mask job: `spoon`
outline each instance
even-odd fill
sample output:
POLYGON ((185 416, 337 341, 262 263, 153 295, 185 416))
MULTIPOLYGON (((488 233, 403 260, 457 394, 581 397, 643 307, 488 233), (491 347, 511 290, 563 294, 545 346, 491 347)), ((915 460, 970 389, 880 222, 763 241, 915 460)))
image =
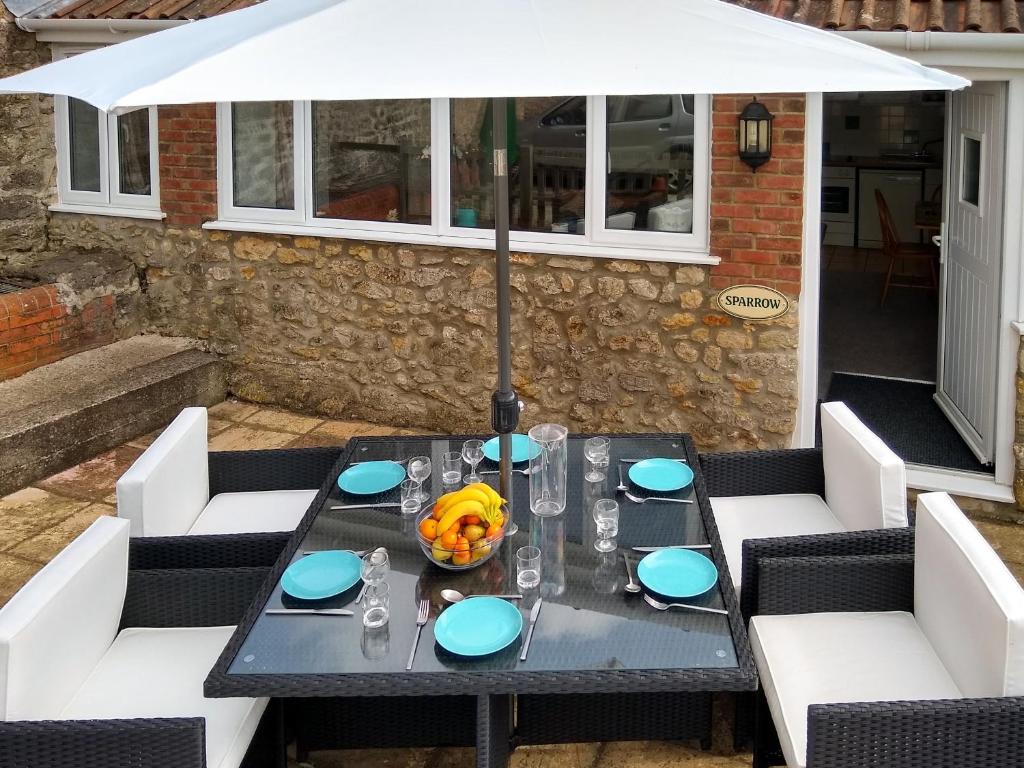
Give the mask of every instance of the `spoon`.
POLYGON ((475 597, 493 597, 501 599, 518 600, 523 597, 518 594, 494 595, 487 594, 473 595, 468 596, 454 589, 442 589, 441 594, 442 598, 447 602, 454 604, 462 601, 465 599, 475 597))
POLYGON ((622 555, 625 565, 628 581, 624 588, 627 593, 637 593, 641 591, 640 585, 635 582, 630 561, 627 554, 623 553, 622 555))

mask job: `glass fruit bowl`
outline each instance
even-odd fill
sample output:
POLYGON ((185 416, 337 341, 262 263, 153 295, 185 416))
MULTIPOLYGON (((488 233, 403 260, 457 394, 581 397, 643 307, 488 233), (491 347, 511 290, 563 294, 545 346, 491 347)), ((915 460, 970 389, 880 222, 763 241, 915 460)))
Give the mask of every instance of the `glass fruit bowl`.
POLYGON ((507 506, 501 506, 502 526, 488 526, 482 519, 480 523, 462 522, 467 516, 472 520, 473 515, 465 516, 443 533, 437 532, 437 523, 432 508, 421 512, 416 516, 416 538, 425 556, 436 565, 444 569, 455 571, 465 571, 478 567, 493 557, 500 547, 505 535, 505 522, 508 518, 507 506))

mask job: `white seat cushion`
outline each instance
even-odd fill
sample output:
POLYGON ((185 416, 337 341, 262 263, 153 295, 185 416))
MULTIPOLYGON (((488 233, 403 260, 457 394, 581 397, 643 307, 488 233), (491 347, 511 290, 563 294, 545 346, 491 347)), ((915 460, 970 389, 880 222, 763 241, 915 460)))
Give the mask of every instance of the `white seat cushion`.
POLYGON ((825 483, 825 498, 831 510, 848 531, 908 526, 905 463, 869 429, 841 402, 822 403, 820 415, 825 483))
POLYGON ((946 493, 927 493, 918 497, 915 537, 915 617, 964 695, 974 697, 1024 696, 1024 591, 985 539, 946 493))
POLYGON ((780 494, 755 496, 714 497, 710 499, 711 505, 734 586, 738 594, 740 589, 742 570, 742 542, 746 539, 769 538, 813 534, 840 532, 846 530, 821 498, 813 494, 780 494))
POLYGON ((60 552, 0 609, 0 721, 57 719, 62 709, 108 650, 118 631, 127 582, 129 531, 128 521, 102 516, 60 552))
POLYGON ((207 409, 198 407, 184 409, 120 478, 116 485, 118 516, 131 520, 131 536, 164 536, 185 535, 209 501, 209 476, 207 446, 207 409))
POLYGON ((751 619, 750 641, 755 661, 787 764, 793 766, 806 766, 808 705, 815 704, 962 698, 962 694, 911 614, 903 612, 879 612, 875 613, 825 613, 781 616, 757 616, 751 619))
POLYGON ((295 529, 317 494, 317 490, 285 490, 259 492, 225 493, 215 495, 189 530, 187 534, 217 534, 291 531, 295 529))
POLYGON ((216 699, 203 697, 204 680, 233 632, 235 627, 208 627, 204 628, 124 629, 117 637, 109 650, 60 715, 62 719, 84 719, 202 717, 206 719, 206 753, 208 768, 234 768, 240 765, 269 699, 229 698, 216 699))

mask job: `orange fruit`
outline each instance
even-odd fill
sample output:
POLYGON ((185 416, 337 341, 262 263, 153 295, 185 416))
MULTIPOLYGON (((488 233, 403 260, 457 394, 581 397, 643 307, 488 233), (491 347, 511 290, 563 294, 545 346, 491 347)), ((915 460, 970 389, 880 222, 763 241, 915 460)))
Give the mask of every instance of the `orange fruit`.
POLYGON ((432 541, 437 537, 437 521, 432 518, 426 518, 420 523, 419 530, 423 537, 432 541))
POLYGON ((485 534, 486 538, 491 539, 501 535, 502 530, 500 526, 496 525, 492 525, 487 528, 485 534))
POLYGON ((445 546, 451 549, 455 548, 458 542, 459 535, 456 531, 449 530, 443 534, 441 538, 444 545, 445 546))
POLYGON ((448 532, 454 532, 457 534, 461 531, 461 527, 458 523, 454 523, 448 530, 448 532))
POLYGON ((476 515, 468 515, 463 518, 463 523, 470 525, 479 525, 480 521, 480 517, 476 515))
POLYGON ((459 537, 455 547, 456 552, 468 552, 470 548, 469 541, 464 537, 459 537))
POLYGON ((440 508, 439 509, 436 505, 431 516, 435 521, 439 521, 443 514, 440 508))

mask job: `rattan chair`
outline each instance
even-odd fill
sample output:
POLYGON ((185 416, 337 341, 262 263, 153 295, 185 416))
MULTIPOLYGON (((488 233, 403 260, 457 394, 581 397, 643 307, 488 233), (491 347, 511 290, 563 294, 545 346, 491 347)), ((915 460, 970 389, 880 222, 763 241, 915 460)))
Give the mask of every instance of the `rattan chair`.
POLYGON ((932 493, 919 496, 914 553, 811 557, 767 557, 757 560, 763 612, 751 620, 750 641, 764 692, 758 715, 754 767, 781 764, 811 768, 960 768, 1007 768, 1024 764, 1024 591, 988 544, 945 493, 932 493))
POLYGON ((232 452, 207 452, 207 412, 205 408, 186 408, 179 415, 116 483, 118 515, 131 521, 131 536, 161 536, 239 534, 292 531, 302 518, 340 453, 340 448, 322 448, 232 452))
POLYGON ((280 708, 265 699, 206 699, 203 694, 204 680, 270 568, 137 570, 129 568, 129 523, 105 516, 94 523, 25 585, 0 611, 0 767, 69 768, 128 766, 135 768, 221 768, 285 765, 280 708))

